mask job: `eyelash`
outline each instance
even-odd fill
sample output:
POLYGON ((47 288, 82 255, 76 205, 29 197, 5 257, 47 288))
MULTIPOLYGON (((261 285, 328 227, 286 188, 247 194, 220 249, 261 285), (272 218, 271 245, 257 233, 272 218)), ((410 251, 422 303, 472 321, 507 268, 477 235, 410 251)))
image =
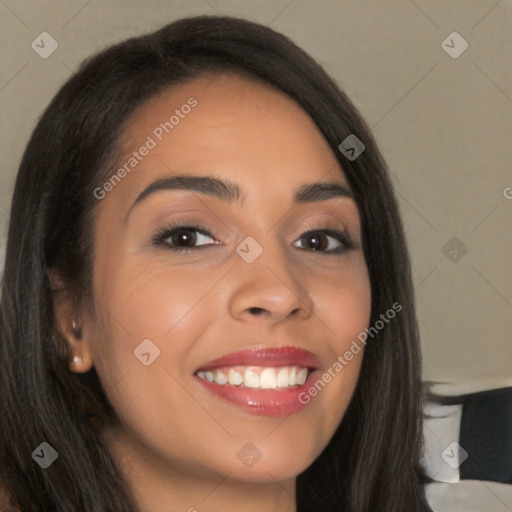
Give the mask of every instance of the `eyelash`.
MULTIPOLYGON (((207 244, 206 246, 188 247, 178 247, 169 244, 166 240, 180 231, 184 231, 197 232, 205 236, 215 239, 215 237, 203 226, 193 224, 177 222, 158 231, 152 239, 151 244, 158 247, 164 247, 175 252, 182 253, 186 253, 203 248, 210 247, 216 244, 207 244)), ((328 228, 314 228, 312 229, 308 228, 299 238, 299 240, 309 235, 324 234, 337 240, 341 245, 335 249, 327 250, 310 250, 310 252, 319 252, 328 255, 338 255, 357 248, 357 246, 352 240, 346 231, 342 231, 328 228)), ((307 249, 299 249, 302 250, 309 250, 307 249)))

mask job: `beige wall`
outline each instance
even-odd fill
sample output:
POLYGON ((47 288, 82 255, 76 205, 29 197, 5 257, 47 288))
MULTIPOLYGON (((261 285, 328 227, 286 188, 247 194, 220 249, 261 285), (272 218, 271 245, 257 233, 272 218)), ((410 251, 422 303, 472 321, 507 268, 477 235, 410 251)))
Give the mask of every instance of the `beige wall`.
MULTIPOLYGON (((512 187, 512 150, 512 3, 508 1, 313 1, 123 1, 34 1, 6 0, 0 3, 1 72, 0 77, 0 136, 2 157, 0 161, 0 253, 5 249, 4 235, 15 174, 24 147, 42 109, 84 58, 107 45, 156 28, 179 17, 196 14, 230 14, 261 22, 288 35, 320 61, 350 96, 372 128, 391 170, 406 226, 413 265, 424 357, 424 379, 455 383, 441 392, 512 385, 512 187), (58 50, 44 60, 31 47, 31 42, 44 30, 58 42, 58 50), (470 45, 458 58, 452 58, 442 49, 441 42, 456 30, 470 45), (455 236, 467 247, 467 253, 457 262, 449 261, 442 248, 455 236)), ((460 42, 447 40, 453 52, 461 48, 460 42)))

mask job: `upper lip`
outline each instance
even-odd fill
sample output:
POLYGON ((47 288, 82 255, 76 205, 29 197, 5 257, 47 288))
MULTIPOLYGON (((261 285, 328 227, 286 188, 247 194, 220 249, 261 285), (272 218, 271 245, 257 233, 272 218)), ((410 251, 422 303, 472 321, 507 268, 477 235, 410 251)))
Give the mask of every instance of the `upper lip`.
POLYGON ((315 370, 321 368, 321 363, 317 356, 311 352, 303 349, 291 346, 283 346, 285 347, 262 348, 258 348, 243 350, 227 354, 207 363, 195 371, 206 371, 221 367, 240 366, 258 366, 267 367, 296 366, 303 367, 315 370))

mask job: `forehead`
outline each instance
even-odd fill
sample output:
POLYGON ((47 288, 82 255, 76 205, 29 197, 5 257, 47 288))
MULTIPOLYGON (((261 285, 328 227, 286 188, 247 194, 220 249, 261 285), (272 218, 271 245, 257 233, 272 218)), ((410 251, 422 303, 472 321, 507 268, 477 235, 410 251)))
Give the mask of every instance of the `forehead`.
POLYGON ((202 175, 215 175, 239 184, 243 191, 258 191, 267 195, 284 187, 291 191, 304 183, 327 181, 346 184, 342 170, 332 150, 308 114, 290 98, 270 85, 229 74, 200 77, 165 91, 150 100, 135 112, 127 124, 121 139, 121 157, 116 163, 116 168, 131 162, 134 166, 114 195, 131 197, 153 181, 175 174, 202 175))

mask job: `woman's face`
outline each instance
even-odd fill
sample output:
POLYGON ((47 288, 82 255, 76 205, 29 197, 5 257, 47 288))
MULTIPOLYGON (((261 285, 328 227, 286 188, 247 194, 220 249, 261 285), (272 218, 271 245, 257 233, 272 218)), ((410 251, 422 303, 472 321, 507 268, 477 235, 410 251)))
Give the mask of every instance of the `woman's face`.
POLYGON ((291 99, 267 86, 226 74, 215 77, 203 77, 163 93, 136 111, 122 136, 123 155, 112 172, 117 177, 99 191, 95 224, 94 283, 95 315, 83 318, 83 371, 94 365, 123 426, 112 439, 125 441, 125 452, 168 474, 218 479, 225 476, 247 482, 289 481, 307 468, 325 447, 342 419, 357 382, 363 350, 337 371, 332 368, 370 322, 370 283, 361 246, 360 217, 341 167, 313 121, 291 99), (330 378, 314 396, 307 391, 330 370, 330 378), (327 183, 339 185, 338 191, 322 186, 296 197, 303 188, 327 183), (198 227, 200 231, 174 229, 175 224, 198 227), (170 181, 173 177, 184 175, 197 180, 170 181), (230 192, 222 181, 238 188, 238 195, 230 192), (303 235, 313 230, 326 232, 303 235))

